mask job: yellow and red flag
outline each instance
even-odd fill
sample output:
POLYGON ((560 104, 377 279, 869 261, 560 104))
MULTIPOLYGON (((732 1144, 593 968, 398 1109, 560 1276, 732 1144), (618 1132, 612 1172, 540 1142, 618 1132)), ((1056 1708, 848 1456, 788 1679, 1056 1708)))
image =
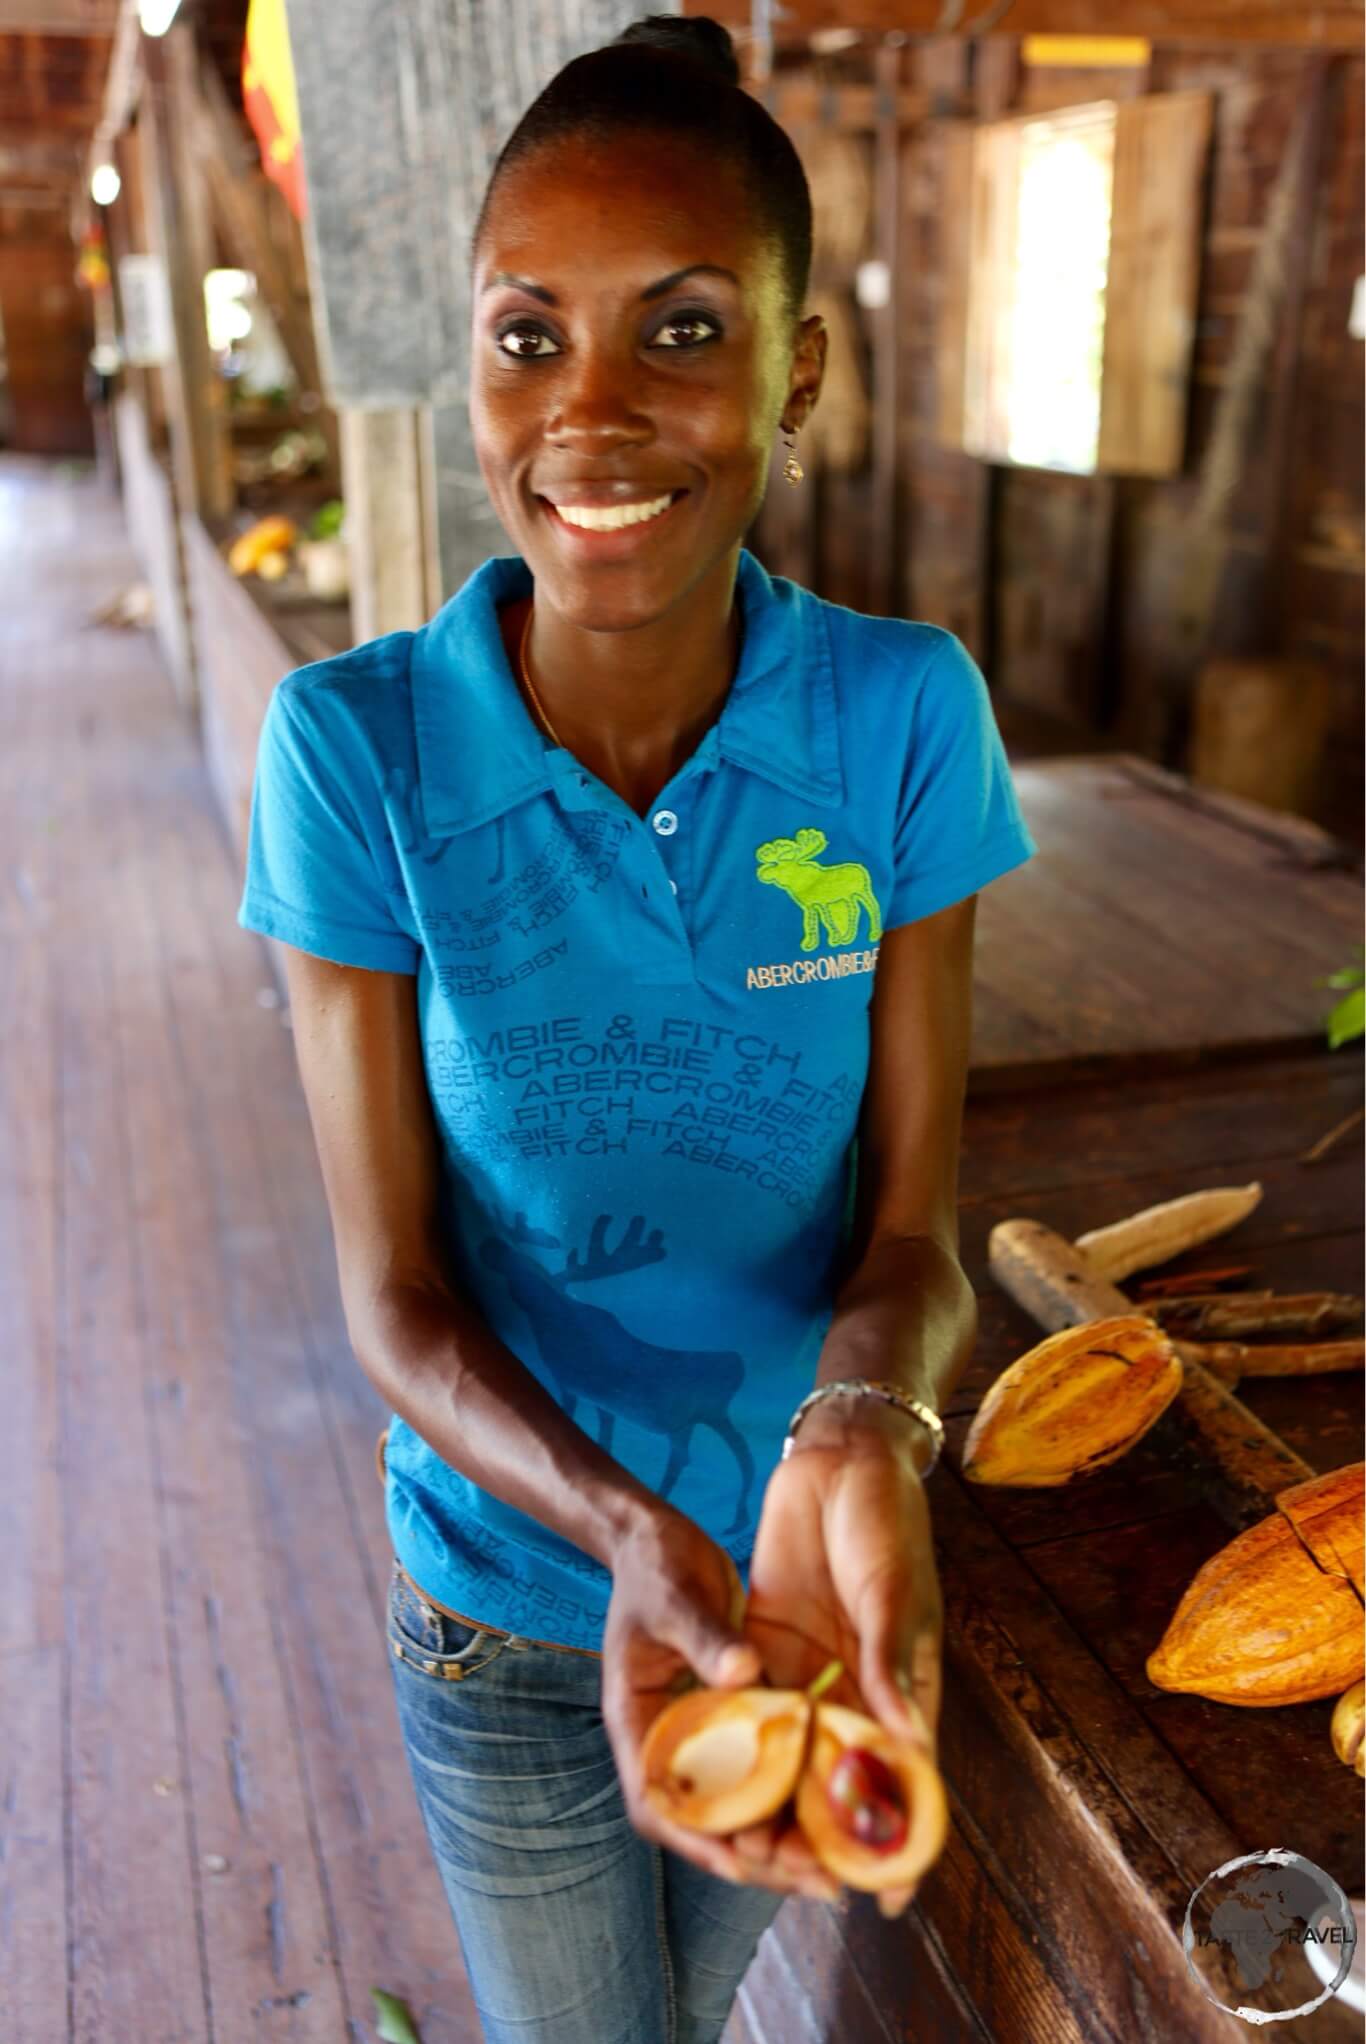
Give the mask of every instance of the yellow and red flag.
POLYGON ((295 216, 302 221, 307 207, 296 87, 286 19, 285 0, 249 0, 242 64, 244 109, 259 143, 264 171, 281 190, 295 216))

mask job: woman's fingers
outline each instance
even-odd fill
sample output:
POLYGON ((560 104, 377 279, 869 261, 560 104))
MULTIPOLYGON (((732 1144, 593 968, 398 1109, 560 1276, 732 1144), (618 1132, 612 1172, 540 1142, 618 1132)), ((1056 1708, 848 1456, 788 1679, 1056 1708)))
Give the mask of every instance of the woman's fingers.
POLYGON ((732 1836, 732 1843, 739 1857, 748 1864, 765 1865, 773 1856, 777 1840, 777 1826, 770 1820, 736 1832, 732 1836))
POLYGON ((869 1711, 890 1731, 919 1745, 934 1759, 940 1694, 940 1646, 938 1614, 918 1607, 910 1580, 888 1577, 861 1611, 859 1682, 869 1711))
POLYGON ((781 1830, 778 1818, 732 1833, 731 1842, 746 1869, 777 1870, 797 1879, 823 1876, 823 1872, 804 1835, 796 1826, 790 1825, 781 1830))
POLYGON ((761 1855, 751 1843, 749 1854, 738 1851, 738 1835, 724 1842, 676 1825, 647 1808, 631 1818, 637 1831, 712 1874, 735 1883, 761 1886, 782 1894, 799 1893, 815 1899, 834 1900, 840 1891, 815 1862, 761 1855))
POLYGON ((794 1890, 814 1899, 829 1901, 837 1899, 841 1889, 815 1855, 803 1832, 793 1823, 782 1829, 777 1818, 733 1834, 731 1841, 749 1879, 784 1890, 794 1890))

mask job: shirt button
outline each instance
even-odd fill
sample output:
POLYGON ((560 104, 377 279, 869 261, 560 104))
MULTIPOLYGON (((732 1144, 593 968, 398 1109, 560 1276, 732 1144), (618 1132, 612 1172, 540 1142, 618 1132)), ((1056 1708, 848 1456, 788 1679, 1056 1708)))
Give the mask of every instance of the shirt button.
POLYGON ((678 819, 675 813, 670 810, 663 809, 655 813, 652 821, 653 827, 657 834, 665 837, 673 835, 678 827, 678 819))

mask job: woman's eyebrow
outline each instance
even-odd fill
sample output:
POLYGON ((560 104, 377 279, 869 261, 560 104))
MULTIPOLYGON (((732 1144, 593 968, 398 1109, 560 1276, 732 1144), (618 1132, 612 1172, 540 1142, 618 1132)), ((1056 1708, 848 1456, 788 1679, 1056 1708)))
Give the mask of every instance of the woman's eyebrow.
MULTIPOLYGON (((645 287, 639 296, 645 302, 664 294, 685 278, 697 274, 708 274, 721 277, 738 286, 739 279, 735 272, 722 266, 705 262, 686 266, 645 287)), ((501 271, 490 276, 483 287, 484 292, 500 286, 514 287, 552 307, 559 305, 557 296, 545 287, 512 273, 501 271)))

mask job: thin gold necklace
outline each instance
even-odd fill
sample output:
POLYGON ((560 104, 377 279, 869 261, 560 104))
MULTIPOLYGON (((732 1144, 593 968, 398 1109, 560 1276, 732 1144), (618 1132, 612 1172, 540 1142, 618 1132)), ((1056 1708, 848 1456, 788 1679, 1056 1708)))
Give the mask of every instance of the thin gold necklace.
POLYGON ((563 749, 563 742, 558 735, 531 681, 526 658, 530 632, 534 616, 534 604, 529 608, 527 619, 521 635, 518 658, 520 677, 553 743, 563 749))
POLYGON ((552 742, 562 749, 567 749, 555 729, 531 680, 526 656, 534 614, 534 602, 529 608, 527 618, 520 637, 518 653, 518 669, 521 680, 552 742))

